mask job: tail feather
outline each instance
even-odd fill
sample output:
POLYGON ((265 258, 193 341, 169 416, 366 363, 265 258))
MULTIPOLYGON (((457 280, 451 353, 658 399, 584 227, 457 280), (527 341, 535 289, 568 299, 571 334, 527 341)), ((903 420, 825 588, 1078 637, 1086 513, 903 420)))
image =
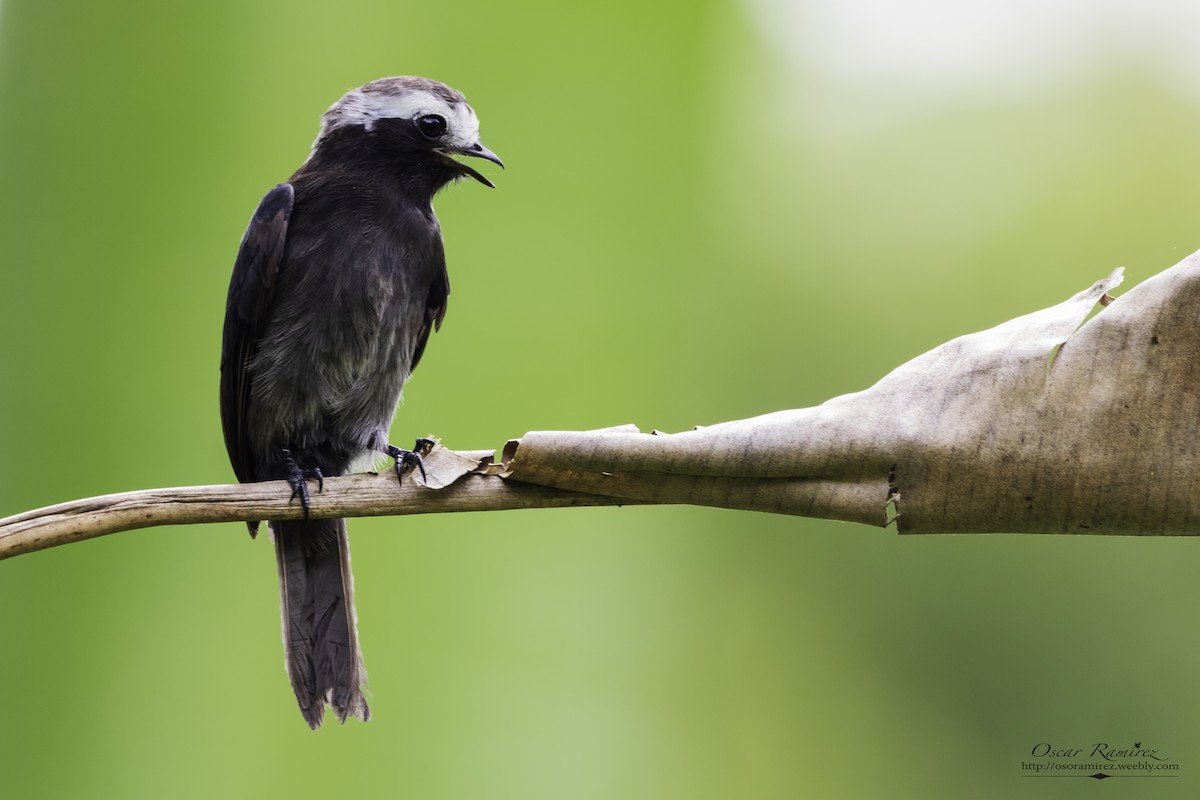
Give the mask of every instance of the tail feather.
POLYGON ((281 607, 287 671, 302 713, 313 730, 321 726, 327 702, 342 722, 350 715, 366 722, 370 715, 363 693, 366 676, 358 643, 356 614, 353 599, 353 583, 345 519, 272 522, 281 589, 281 607))

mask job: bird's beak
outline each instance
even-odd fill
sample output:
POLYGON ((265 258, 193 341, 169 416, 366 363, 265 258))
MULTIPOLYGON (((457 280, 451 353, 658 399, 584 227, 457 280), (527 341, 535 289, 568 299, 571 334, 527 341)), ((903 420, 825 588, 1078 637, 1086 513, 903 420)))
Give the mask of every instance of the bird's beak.
POLYGON ((482 158, 492 162, 504 169, 504 164, 500 158, 480 143, 464 147, 440 152, 448 158, 458 169, 462 174, 469 175, 488 187, 495 188, 494 184, 487 178, 473 168, 449 156, 452 154, 482 158))

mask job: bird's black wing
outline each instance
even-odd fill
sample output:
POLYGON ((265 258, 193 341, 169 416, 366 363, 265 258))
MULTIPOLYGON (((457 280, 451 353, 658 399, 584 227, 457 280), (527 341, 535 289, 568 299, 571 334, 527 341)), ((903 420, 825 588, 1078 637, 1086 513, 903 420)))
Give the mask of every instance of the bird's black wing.
POLYGON ((241 482, 253 480, 255 465, 245 430, 251 380, 248 368, 267 319, 285 248, 288 224, 293 209, 294 191, 290 183, 282 183, 272 189, 261 201, 250 222, 237 255, 229 289, 224 327, 221 363, 220 407, 226 447, 235 473, 241 482))
POLYGON ((428 339, 432 331, 439 329, 446 312, 450 289, 448 275, 445 265, 444 257, 438 247, 440 257, 437 263, 440 267, 431 285, 427 296, 424 317, 417 337, 410 370, 415 369, 422 356, 428 339))

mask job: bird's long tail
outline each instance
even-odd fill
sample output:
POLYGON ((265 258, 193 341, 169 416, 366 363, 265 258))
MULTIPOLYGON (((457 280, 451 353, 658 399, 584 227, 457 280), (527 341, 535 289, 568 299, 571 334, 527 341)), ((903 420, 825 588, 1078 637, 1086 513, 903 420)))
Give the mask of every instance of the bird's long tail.
POLYGON ((321 726, 326 702, 343 723, 349 715, 365 721, 369 718, 369 710, 363 694, 366 676, 358 641, 346 524, 344 519, 272 521, 279 572, 283 634, 287 670, 302 713, 312 730, 321 726))

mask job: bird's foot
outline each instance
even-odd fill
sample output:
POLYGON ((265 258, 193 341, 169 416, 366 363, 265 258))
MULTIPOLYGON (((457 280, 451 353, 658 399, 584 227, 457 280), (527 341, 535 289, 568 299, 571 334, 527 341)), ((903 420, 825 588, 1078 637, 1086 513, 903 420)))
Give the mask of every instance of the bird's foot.
POLYGON ((319 468, 314 468, 307 470, 302 469, 293 458, 290 450, 285 448, 281 451, 285 460, 288 472, 287 480, 292 489, 292 493, 289 498, 289 502, 299 497, 303 508, 305 518, 307 519, 309 514, 309 492, 307 486, 307 479, 315 478, 318 482, 318 493, 323 492, 323 474, 319 468))
POLYGON ((390 444, 386 447, 385 453, 395 460, 395 469, 398 480, 402 480, 402 476, 406 467, 415 466, 420 473, 423 481, 427 482, 427 476, 420 451, 427 451, 433 447, 435 443, 431 439, 420 438, 415 441, 413 450, 405 450, 390 444))

